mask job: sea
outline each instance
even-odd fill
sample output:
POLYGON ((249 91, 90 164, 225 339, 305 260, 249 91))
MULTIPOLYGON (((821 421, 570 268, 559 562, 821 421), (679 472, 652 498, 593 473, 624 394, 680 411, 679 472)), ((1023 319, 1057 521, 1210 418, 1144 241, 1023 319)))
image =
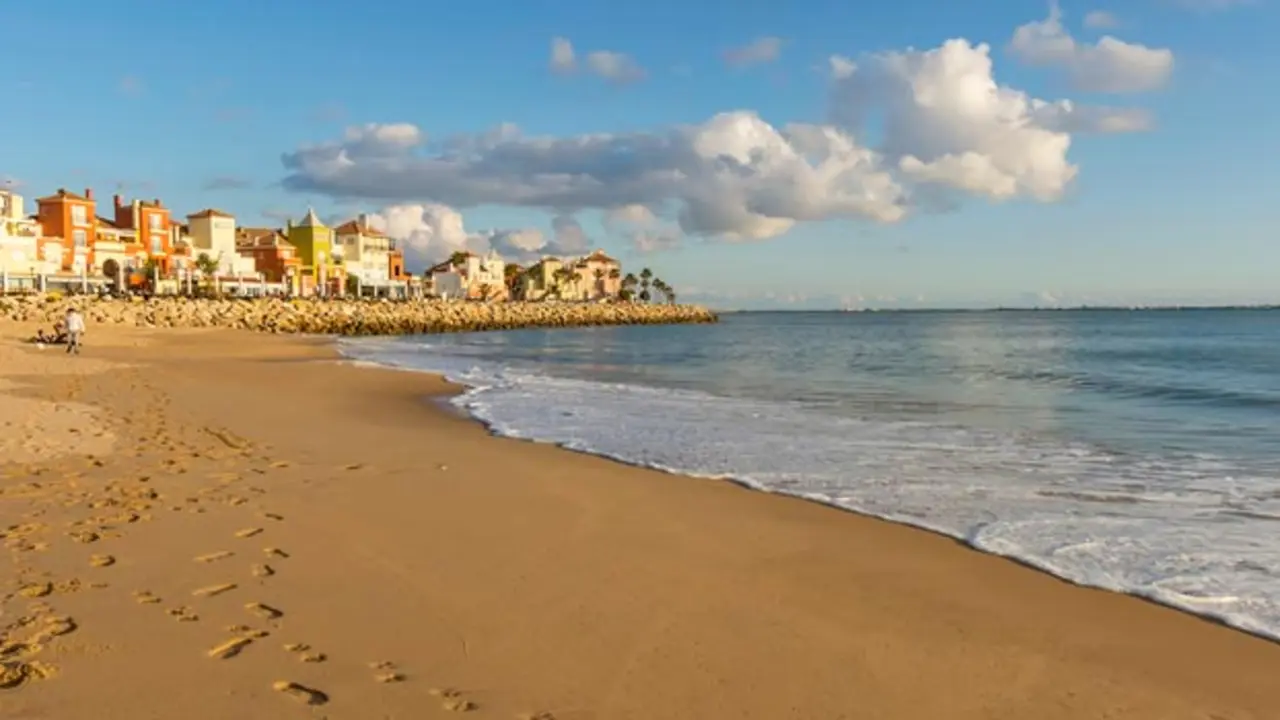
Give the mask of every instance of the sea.
POLYGON ((344 340, 341 350, 354 361, 443 374, 471 388, 453 402, 500 435, 538 441, 689 476, 731 481, 945 533, 985 552, 1008 556, 1075 583, 1137 595, 1280 640, 1280 310, 1220 310, 729 313, 718 324, 535 330, 344 340))

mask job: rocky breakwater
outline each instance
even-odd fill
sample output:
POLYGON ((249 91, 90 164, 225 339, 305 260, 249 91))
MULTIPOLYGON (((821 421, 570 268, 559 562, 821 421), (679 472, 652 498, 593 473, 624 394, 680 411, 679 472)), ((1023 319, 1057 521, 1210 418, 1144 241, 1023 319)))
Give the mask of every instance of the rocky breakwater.
POLYGON ((470 303, 427 300, 401 302, 344 300, 260 299, 201 299, 175 298, 126 299, 32 295, 0 297, 0 321, 32 323, 52 327, 71 305, 80 309, 90 327, 96 324, 162 328, 232 328, 271 333, 300 333, 357 336, 362 335, 395 335, 514 329, 621 325, 711 323, 719 320, 714 312, 698 306, 630 303, 590 304, 550 303, 470 303))

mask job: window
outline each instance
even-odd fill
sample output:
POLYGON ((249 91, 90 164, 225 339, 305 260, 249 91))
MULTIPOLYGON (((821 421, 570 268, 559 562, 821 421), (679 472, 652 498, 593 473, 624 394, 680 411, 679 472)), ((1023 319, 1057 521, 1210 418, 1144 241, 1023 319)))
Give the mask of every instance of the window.
POLYGON ((150 251, 151 255, 156 256, 163 254, 163 245, 161 237, 157 235, 153 235, 150 239, 150 251))
POLYGON ((87 246, 87 232, 83 229, 75 229, 73 232, 73 240, 75 247, 83 247, 87 246))
POLYGON ((83 205, 76 204, 78 205, 72 205, 71 210, 72 223, 75 225, 87 225, 87 208, 83 205))
POLYGON ((162 229, 162 217, 157 213, 151 213, 148 217, 148 225, 151 231, 158 231, 162 229))

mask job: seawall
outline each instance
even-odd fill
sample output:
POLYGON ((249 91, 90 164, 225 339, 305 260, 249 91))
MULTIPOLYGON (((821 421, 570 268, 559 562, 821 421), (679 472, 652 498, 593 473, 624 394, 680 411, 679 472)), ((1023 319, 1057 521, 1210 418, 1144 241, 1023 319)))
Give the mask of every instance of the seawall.
POLYGON ((135 298, 61 297, 53 294, 0 297, 0 320, 51 325, 60 320, 69 306, 80 308, 89 326, 100 324, 163 328, 231 328, 272 333, 299 333, 345 335, 396 335, 513 329, 629 325, 713 323, 719 319, 714 312, 700 306, 631 303, 583 304, 537 302, 481 303, 426 300, 399 302, 359 300, 247 299, 135 298))

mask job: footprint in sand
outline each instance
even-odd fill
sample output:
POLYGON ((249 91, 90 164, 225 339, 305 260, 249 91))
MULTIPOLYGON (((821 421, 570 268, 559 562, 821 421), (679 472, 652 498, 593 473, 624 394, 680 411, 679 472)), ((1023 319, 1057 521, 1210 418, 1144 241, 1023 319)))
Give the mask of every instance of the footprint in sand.
POLYGON ((193 591, 192 594, 199 597, 213 597, 235 589, 237 585, 233 583, 225 583, 223 584, 203 587, 193 591))
POLYGON ((272 684, 273 689, 308 705, 319 705, 327 703, 329 699, 326 694, 316 689, 307 687, 291 681, 278 681, 272 684))
POLYGON ((84 530, 68 533, 68 536, 77 542, 86 544, 94 542, 100 539, 100 536, 96 532, 84 530))
POLYGON ((245 603, 245 609, 252 614, 264 619, 273 620, 281 617, 284 613, 280 610, 264 604, 256 602, 245 603))
POLYGON ((263 528, 247 528, 238 531, 235 533, 235 537, 243 539, 253 537, 263 532, 263 528))
MULTIPOLYGON (((375 681, 382 683, 391 683, 400 682, 405 679, 404 675, 396 670, 396 665, 389 661, 378 661, 369 663, 369 667, 375 671, 379 671, 374 677, 375 681)), ((438 693, 455 692, 451 690, 438 690, 438 693)))
POLYGON ((244 637, 239 637, 227 641, 211 649, 207 653, 208 657, 216 659, 228 659, 234 657, 239 654, 242 650, 253 642, 252 638, 244 637))
POLYGON ((274 569, 267 565, 263 564, 254 564, 251 569, 252 574, 256 577, 262 578, 269 577, 275 574, 274 569))
POLYGON ((278 548, 268 547, 263 549, 264 554, 270 557, 288 558, 289 554, 278 548))
POLYGON ((133 594, 136 601, 140 604, 157 604, 161 602, 161 598, 160 598, 149 591, 135 591, 133 594))
POLYGON ((284 519, 282 515, 275 513, 265 512, 260 515, 264 518, 276 521, 281 521, 284 519))
POLYGON ((232 506, 239 506, 247 503, 248 499, 247 498, 235 496, 228 499, 227 503, 232 506))
POLYGON ((549 712, 537 712, 535 713, 522 713, 517 716, 517 720, 555 720, 555 716, 549 712))
POLYGON ((56 673, 52 666, 36 661, 25 662, 21 661, 13 661, 0 663, 0 688, 5 690, 18 688, 33 680, 39 680, 51 677, 56 673))
POLYGON ((292 465, 287 461, 275 461, 270 464, 270 467, 276 469, 284 469, 289 467, 292 465))
POLYGON ((40 583, 30 584, 20 589, 19 594, 24 597, 31 598, 43 597, 48 595, 53 592, 53 587, 52 583, 46 582, 40 583))
POLYGON ((54 638, 73 632, 79 627, 72 618, 61 616, 50 616, 45 618, 46 626, 33 634, 29 639, 29 643, 37 645, 45 643, 54 638))
POLYGON ((216 552, 210 553, 198 556, 194 558, 194 561, 202 563, 208 563, 234 556, 234 552, 228 551, 218 551, 216 552))
POLYGON ((296 654, 301 662, 312 663, 319 663, 327 660, 327 655, 321 652, 315 651, 308 645, 304 643, 292 643, 284 645, 285 650, 296 654))
POLYGON ((180 622, 193 622, 198 621, 199 617, 196 613, 186 606, 171 609, 166 612, 180 622))
POLYGON ((468 712, 478 709, 477 704, 463 698, 461 692, 453 689, 441 689, 433 688, 428 690, 428 694, 443 698, 442 706, 444 709, 455 712, 468 712))
POLYGON ((92 555, 89 561, 90 565, 94 567, 107 567, 115 564, 116 561, 114 557, 109 555, 92 555))
POLYGON ((245 625, 231 625, 226 628, 227 631, 236 634, 253 639, 261 639, 269 636, 270 632, 266 630, 255 629, 245 625))

